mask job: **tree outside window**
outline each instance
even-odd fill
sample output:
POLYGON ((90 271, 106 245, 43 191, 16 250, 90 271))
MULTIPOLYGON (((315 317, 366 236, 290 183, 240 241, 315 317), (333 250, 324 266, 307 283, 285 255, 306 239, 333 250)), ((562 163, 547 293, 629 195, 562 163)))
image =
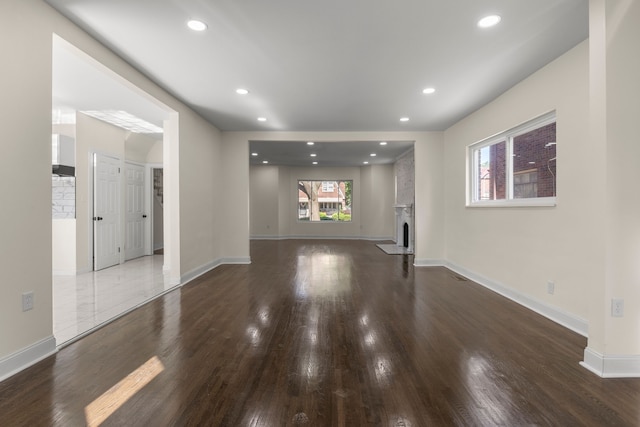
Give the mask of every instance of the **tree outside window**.
POLYGON ((298 220, 303 221, 317 222, 322 221, 347 222, 351 221, 352 181, 336 180, 298 180, 298 220))

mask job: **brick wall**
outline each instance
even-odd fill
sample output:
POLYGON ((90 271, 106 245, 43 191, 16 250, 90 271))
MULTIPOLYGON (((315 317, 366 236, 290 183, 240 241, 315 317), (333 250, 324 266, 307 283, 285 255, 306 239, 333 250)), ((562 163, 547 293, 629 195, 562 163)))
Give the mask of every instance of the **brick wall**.
MULTIPOLYGON (((513 149, 514 198, 525 197, 551 197, 556 195, 556 124, 552 123, 521 135, 514 138, 513 149)), ((490 146, 490 178, 489 187, 490 199, 504 199, 506 195, 506 142, 490 146)))
POLYGON ((75 185, 75 177, 66 177, 52 176, 52 219, 58 219, 75 218, 76 214, 75 185))

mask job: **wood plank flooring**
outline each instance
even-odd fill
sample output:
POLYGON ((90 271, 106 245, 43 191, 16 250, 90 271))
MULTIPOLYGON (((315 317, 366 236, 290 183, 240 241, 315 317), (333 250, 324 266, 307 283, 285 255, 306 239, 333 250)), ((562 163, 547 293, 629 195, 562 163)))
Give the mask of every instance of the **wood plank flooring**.
POLYGON ((371 242, 350 241, 252 241, 251 245, 252 265, 224 265, 108 325, 0 384, 0 426, 9 426, 125 426, 367 426, 640 426, 640 379, 601 379, 579 366, 586 339, 442 267, 414 268, 412 255, 386 255, 371 242))

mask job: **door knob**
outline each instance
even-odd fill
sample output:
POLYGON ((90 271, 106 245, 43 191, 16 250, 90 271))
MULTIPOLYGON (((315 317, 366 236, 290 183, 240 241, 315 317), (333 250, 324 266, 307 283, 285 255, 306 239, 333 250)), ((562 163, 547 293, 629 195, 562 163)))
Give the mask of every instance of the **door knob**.
POLYGON ((143 218, 147 218, 147 215, 145 214, 142 215, 143 218))

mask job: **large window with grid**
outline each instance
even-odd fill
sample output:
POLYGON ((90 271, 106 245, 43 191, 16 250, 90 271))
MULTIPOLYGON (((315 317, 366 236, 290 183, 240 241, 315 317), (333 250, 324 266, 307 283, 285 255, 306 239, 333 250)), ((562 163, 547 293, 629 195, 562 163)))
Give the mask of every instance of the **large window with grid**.
POLYGON ((468 150, 469 164, 468 206, 553 206, 556 202, 556 178, 557 174, 556 137, 556 121, 555 112, 552 112, 470 146, 468 150))
POLYGON ((323 221, 346 222, 351 221, 352 189, 353 181, 349 180, 298 180, 298 220, 312 222, 323 221))

